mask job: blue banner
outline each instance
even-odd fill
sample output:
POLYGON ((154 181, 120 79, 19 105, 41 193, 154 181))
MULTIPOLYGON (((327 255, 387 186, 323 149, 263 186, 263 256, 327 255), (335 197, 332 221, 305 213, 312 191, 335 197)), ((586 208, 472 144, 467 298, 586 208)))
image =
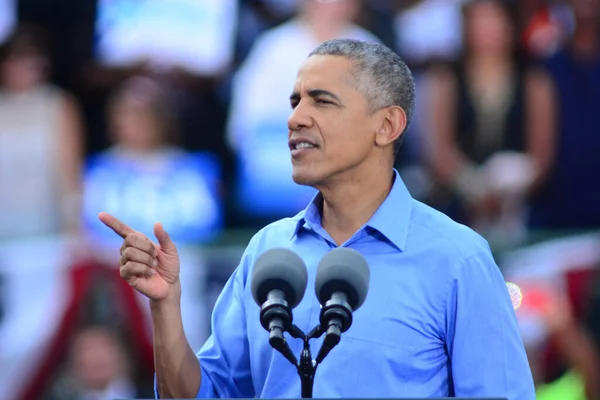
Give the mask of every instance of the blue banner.
POLYGON ((298 185, 292 180, 292 167, 285 119, 281 122, 277 121, 262 124, 255 129, 253 134, 243 138, 244 142, 240 149, 240 168, 238 172, 237 191, 237 199, 238 205, 246 214, 258 217, 276 217, 293 216, 305 207, 315 194, 316 190, 310 187, 298 185))
POLYGON ((84 181, 84 220, 88 229, 93 233, 107 238, 115 235, 98 221, 97 214, 102 211, 110 213, 140 232, 152 237, 154 223, 161 222, 174 240, 180 242, 199 242, 213 238, 221 232, 224 223, 223 206, 220 194, 221 185, 220 164, 214 155, 206 153, 180 153, 176 156, 152 164, 127 161, 113 157, 109 154, 101 154, 88 160, 84 181))

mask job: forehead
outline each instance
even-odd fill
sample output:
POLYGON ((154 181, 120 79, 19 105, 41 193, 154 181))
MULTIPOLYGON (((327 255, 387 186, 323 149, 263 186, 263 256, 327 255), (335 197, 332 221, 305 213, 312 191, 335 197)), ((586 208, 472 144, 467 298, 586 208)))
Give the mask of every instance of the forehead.
POLYGON ((344 57, 340 56, 325 56, 317 55, 310 57, 303 63, 298 72, 294 88, 294 91, 299 91, 317 88, 328 90, 335 91, 351 90, 353 87, 352 83, 354 79, 351 61, 344 57))

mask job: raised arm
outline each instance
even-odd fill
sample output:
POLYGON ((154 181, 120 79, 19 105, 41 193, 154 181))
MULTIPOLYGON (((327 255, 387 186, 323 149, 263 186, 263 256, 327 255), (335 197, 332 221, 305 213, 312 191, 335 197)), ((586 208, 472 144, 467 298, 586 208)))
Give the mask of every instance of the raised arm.
POLYGON ((423 124, 427 131, 426 146, 426 152, 427 160, 436 176, 443 183, 450 184, 456 174, 468 163, 455 144, 456 136, 456 117, 455 107, 457 95, 457 82, 452 70, 445 67, 437 66, 430 69, 426 75, 425 86, 426 90, 425 99, 427 112, 423 124))
POLYGON ((527 112, 526 121, 526 141, 527 151, 533 160, 535 168, 535 173, 530 192, 534 191, 542 185, 550 173, 553 164, 556 144, 555 142, 557 114, 556 95, 550 76, 544 71, 536 68, 527 73, 525 83, 526 95, 525 99, 527 112))
POLYGON ((59 159, 60 163, 60 177, 62 186, 64 225, 65 228, 78 228, 81 205, 81 173, 83 165, 84 143, 84 132, 80 109, 76 100, 68 94, 63 99, 59 112, 58 125, 58 138, 60 153, 59 159))
POLYGON ((201 377, 199 364, 185 336, 180 308, 181 288, 179 277, 180 267, 177 248, 161 224, 156 224, 154 232, 159 244, 157 244, 109 214, 101 213, 98 218, 124 240, 120 252, 120 274, 130 285, 150 299, 154 337, 154 357, 157 380, 158 394, 164 398, 192 398, 196 396, 201 383, 201 377))
POLYGON ((155 388, 156 398, 186 398, 205 397, 254 398, 254 388, 252 383, 244 306, 242 299, 242 294, 253 250, 252 241, 244 254, 240 265, 229 279, 217 301, 212 319, 212 335, 196 357, 185 336, 180 305, 181 293, 179 256, 175 245, 160 223, 153 228, 158 244, 107 213, 101 213, 98 218, 124 240, 121 250, 120 274, 130 285, 150 299, 154 338, 155 388))

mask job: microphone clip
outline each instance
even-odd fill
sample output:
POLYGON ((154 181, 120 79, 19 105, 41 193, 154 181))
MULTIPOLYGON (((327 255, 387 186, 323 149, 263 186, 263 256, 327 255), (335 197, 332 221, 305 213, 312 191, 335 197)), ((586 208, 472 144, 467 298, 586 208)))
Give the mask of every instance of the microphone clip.
POLYGON ((347 302, 346 297, 343 293, 339 292, 333 295, 331 299, 327 301, 321 309, 320 316, 320 324, 323 328, 326 334, 335 334, 339 335, 344 332, 347 331, 352 324, 353 319, 352 315, 353 311, 351 306, 347 302))
POLYGON ((289 330, 293 320, 291 308, 289 306, 287 302, 281 299, 274 298, 270 298, 261 306, 260 313, 260 321, 263 328, 269 332, 269 342, 273 345, 272 341, 280 341, 284 340, 283 333, 289 330))
POLYGON ((346 296, 342 293, 335 293, 330 300, 326 302, 320 313, 320 323, 318 333, 319 336, 325 332, 325 336, 323 342, 315 360, 317 364, 321 363, 331 350, 338 345, 341 339, 341 334, 349 329, 352 324, 352 309, 346 300, 346 296))

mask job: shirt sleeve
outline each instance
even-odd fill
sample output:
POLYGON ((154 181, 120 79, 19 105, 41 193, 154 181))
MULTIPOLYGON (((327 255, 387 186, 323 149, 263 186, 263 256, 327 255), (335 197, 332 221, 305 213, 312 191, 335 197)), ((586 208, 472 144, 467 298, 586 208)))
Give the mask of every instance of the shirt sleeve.
MULTIPOLYGON (((247 337, 245 311, 242 294, 244 289, 249 265, 250 245, 243 254, 241 263, 226 283, 215 304, 211 321, 211 335, 197 354, 201 369, 202 378, 200 387, 196 398, 254 398, 255 396, 252 380, 249 356, 249 345, 247 337)), ((155 377, 155 397, 159 399, 155 377)))
POLYGON ((454 397, 499 397, 511 400, 536 400, 532 375, 518 326, 516 316, 505 281, 490 252, 466 258, 456 270, 450 286, 446 319, 447 323, 447 348, 450 355, 454 397))

